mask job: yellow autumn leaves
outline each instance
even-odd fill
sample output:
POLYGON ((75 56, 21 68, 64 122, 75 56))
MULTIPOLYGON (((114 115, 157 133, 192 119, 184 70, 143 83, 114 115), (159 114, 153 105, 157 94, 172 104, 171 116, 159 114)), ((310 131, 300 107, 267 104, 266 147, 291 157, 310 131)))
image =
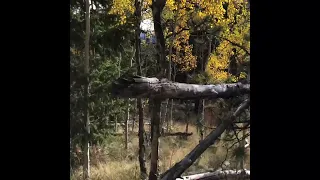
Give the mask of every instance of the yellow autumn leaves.
POLYGON ((251 49, 250 48, 250 41, 245 40, 245 36, 250 33, 250 12, 245 8, 247 2, 244 0, 240 0, 236 1, 230 1, 227 10, 227 19, 226 17, 218 24, 224 27, 224 31, 219 35, 223 38, 216 50, 211 56, 209 60, 208 64, 206 68, 206 72, 211 76, 213 81, 218 82, 222 82, 228 79, 235 83, 239 79, 247 77, 244 72, 240 72, 239 77, 232 76, 227 70, 230 62, 230 58, 235 55, 232 49, 235 48, 237 52, 236 57, 238 63, 243 61, 247 55, 245 51, 241 48, 234 45, 235 44, 239 45, 243 47, 247 50, 251 49), (234 44, 230 43, 233 42, 234 44))
POLYGON ((132 0, 114 0, 113 3, 113 5, 111 9, 108 13, 111 14, 119 15, 120 17, 119 25, 122 25, 126 23, 128 13, 129 14, 133 14, 135 9, 134 6, 134 1, 132 0))
MULTIPOLYGON (((233 77, 225 70, 229 67, 230 58, 234 55, 233 48, 236 48, 237 53, 236 56, 237 61, 240 62, 248 56, 245 51, 231 43, 230 41, 242 46, 248 50, 250 49, 250 41, 245 38, 250 32, 250 12, 247 8, 247 0, 166 0, 166 5, 163 11, 163 17, 165 22, 172 22, 169 26, 164 27, 165 37, 171 36, 167 41, 166 45, 168 49, 172 46, 172 61, 178 64, 181 71, 189 71, 195 68, 197 63, 197 57, 192 54, 193 46, 189 44, 190 30, 181 30, 184 29, 192 29, 192 27, 188 27, 189 21, 191 20, 196 23, 200 23, 207 17, 212 20, 205 23, 208 28, 222 27, 222 31, 219 35, 220 41, 219 45, 215 49, 210 56, 207 64, 206 71, 214 81, 222 82, 228 79, 232 79, 232 81, 236 81, 240 78, 244 78, 246 74, 241 72, 239 77, 233 77), (175 34, 176 32, 182 32, 176 35, 175 34), (224 4, 228 2, 228 6, 224 4), (228 39, 228 41, 222 39, 228 39)), ((134 14, 134 0, 114 0, 113 7, 109 13, 119 15, 120 17, 119 25, 125 24, 128 16, 134 14)), ((152 4, 152 0, 143 0, 146 2, 142 5, 146 7, 152 4)))

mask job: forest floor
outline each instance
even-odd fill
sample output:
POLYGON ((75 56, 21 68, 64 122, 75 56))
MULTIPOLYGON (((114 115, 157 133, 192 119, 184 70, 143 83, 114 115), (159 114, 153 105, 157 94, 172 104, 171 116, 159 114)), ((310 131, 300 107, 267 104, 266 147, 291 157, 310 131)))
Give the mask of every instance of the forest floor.
MULTIPOLYGON (((137 133, 138 129, 134 129, 134 134, 129 134, 129 139, 128 150, 125 150, 124 145, 124 136, 111 136, 107 138, 104 147, 92 147, 91 152, 91 174, 91 180, 139 180, 140 174, 138 158, 138 138, 137 133)), ((187 140, 180 137, 160 137, 159 158, 160 173, 164 172, 187 155, 199 142, 199 136, 197 133, 195 126, 189 125, 189 132, 193 132, 193 135, 189 136, 187 140)), ((226 149, 221 142, 209 148, 202 154, 201 158, 192 165, 183 175, 192 174, 210 171, 220 168, 225 159, 226 153, 226 149)), ((82 166, 80 168, 74 171, 71 180, 82 180, 82 166)), ((185 132, 185 124, 174 124, 172 128, 172 132, 185 132)), ((149 156, 150 152, 150 147, 146 147, 146 160, 147 172, 150 165, 150 160, 149 156)), ((250 157, 245 162, 245 169, 250 169, 250 157)), ((150 130, 146 125, 146 131, 150 130)), ((232 160, 228 161, 232 164, 232 160)))

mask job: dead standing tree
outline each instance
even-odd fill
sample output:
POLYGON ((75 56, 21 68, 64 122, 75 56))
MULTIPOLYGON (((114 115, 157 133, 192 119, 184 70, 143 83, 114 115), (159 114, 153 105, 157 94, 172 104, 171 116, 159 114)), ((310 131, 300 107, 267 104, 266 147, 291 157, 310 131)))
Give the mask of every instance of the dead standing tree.
MULTIPOLYGON (((145 98, 156 99, 157 102, 167 98, 178 99, 205 99, 230 98, 251 93, 250 92, 250 84, 234 83, 229 84, 207 85, 203 85, 179 83, 167 81, 161 81, 156 78, 149 78, 138 76, 132 76, 128 77, 122 77, 113 83, 112 92, 113 95, 124 98, 145 98)), ((219 138, 222 133, 229 127, 239 114, 249 107, 250 103, 249 98, 242 103, 232 115, 232 116, 225 120, 190 152, 186 157, 164 173, 160 178, 164 180, 174 179, 180 176, 188 168, 189 168, 200 155, 219 138)), ((156 119, 158 123, 160 119, 159 115, 160 108, 156 108, 158 113, 153 113, 153 120, 156 119)), ((153 177, 149 177, 151 180, 153 177)))

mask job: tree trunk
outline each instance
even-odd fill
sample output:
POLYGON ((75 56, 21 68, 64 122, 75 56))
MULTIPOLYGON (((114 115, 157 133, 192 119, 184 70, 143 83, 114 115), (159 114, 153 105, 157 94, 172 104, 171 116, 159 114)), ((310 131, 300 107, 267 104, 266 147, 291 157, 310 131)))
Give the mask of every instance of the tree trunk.
MULTIPOLYGON (((168 129, 170 133, 171 130, 172 125, 173 127, 173 99, 171 99, 170 108, 169 121, 168 119, 169 123, 169 128, 168 129)), ((174 65, 174 68, 173 81, 175 81, 176 74, 176 70, 174 65)))
POLYGON ((197 126, 198 132, 200 136, 200 141, 204 140, 203 139, 204 133, 204 126, 203 128, 204 120, 204 100, 200 100, 199 109, 198 108, 197 119, 197 126))
POLYGON ((114 130, 116 134, 118 131, 118 115, 116 115, 115 119, 114 130))
POLYGON ((164 133, 164 123, 166 122, 168 115, 168 109, 169 99, 167 99, 164 104, 165 104, 163 107, 163 103, 161 103, 160 118, 161 118, 160 121, 160 127, 161 131, 160 134, 162 134, 162 130, 164 133))
POLYGON ((250 106, 250 100, 248 99, 243 102, 232 115, 230 118, 226 119, 213 131, 202 141, 187 155, 181 161, 177 163, 171 168, 161 175, 161 180, 170 180, 175 179, 181 176, 182 173, 193 164, 202 153, 210 146, 214 144, 214 143, 221 135, 232 123, 236 118, 238 116, 246 109, 250 106))
POLYGON ((125 149, 128 150, 128 123, 130 115, 130 100, 129 98, 127 105, 127 110, 125 120, 125 149))
MULTIPOLYGON (((129 98, 127 102, 127 110, 125 120, 125 149, 128 150, 128 122, 130 118, 130 107, 131 99, 129 98)), ((132 61, 133 57, 131 57, 130 60, 130 68, 132 67, 133 63, 132 61)), ((133 55, 135 54, 134 49, 133 47, 132 50, 133 48, 132 52, 133 50, 133 55)), ((133 123, 134 125, 134 122, 133 123)))
MULTIPOLYGON (((153 0, 151 8, 152 8, 152 13, 153 17, 154 27, 157 43, 156 47, 157 51, 156 58, 157 56, 158 65, 157 72, 157 77, 161 78, 165 76, 166 65, 165 52, 165 42, 161 21, 161 17, 162 11, 166 3, 166 0, 153 0)), ((161 104, 161 100, 156 98, 153 98, 153 107, 151 125, 151 145, 152 143, 151 152, 151 160, 150 169, 149 180, 157 180, 158 172, 158 150, 159 146, 160 128, 159 126, 161 117, 160 116, 161 104)))
MULTIPOLYGON (((173 26, 171 28, 173 33, 172 35, 172 39, 170 41, 169 50, 169 54, 168 71, 167 78, 170 82, 172 79, 172 59, 173 43, 175 39, 176 35, 175 29, 177 22, 178 17, 180 8, 180 4, 178 4, 177 12, 175 13, 174 22, 173 26)), ((166 117, 167 125, 167 131, 169 132, 171 131, 172 121, 172 113, 173 99, 169 100, 170 99, 167 100, 166 109, 171 109, 169 110, 170 113, 168 117, 167 114, 168 110, 166 112, 165 119, 166 117), (169 101, 170 101, 170 106, 168 106, 169 101)))
POLYGON ((209 172, 205 173, 183 176, 182 179, 181 178, 177 178, 176 180, 180 180, 186 179, 191 180, 220 180, 225 179, 229 180, 234 179, 249 180, 250 178, 250 171, 248 170, 243 171, 229 170, 220 170, 213 172, 209 172))
POLYGON ((157 51, 156 58, 158 62, 157 75, 156 77, 161 78, 165 76, 167 68, 166 64, 167 62, 165 58, 166 57, 165 50, 165 42, 162 25, 161 17, 162 11, 166 3, 166 0, 153 0, 151 8, 152 8, 152 12, 154 25, 154 29, 156 37, 156 47, 157 51))
MULTIPOLYGON (((185 133, 188 133, 189 123, 189 121, 190 115, 188 110, 186 113, 186 126, 185 133)), ((188 138, 188 136, 185 136, 186 141, 188 138)), ((188 108, 188 105, 187 106, 188 108)))
POLYGON ((134 110, 132 117, 132 132, 134 132, 135 124, 136 120, 137 108, 137 101, 138 100, 134 99, 133 112, 134 110))
MULTIPOLYGON (((245 127, 247 127, 247 123, 242 123, 242 127, 245 129, 242 130, 242 139, 240 145, 241 148, 245 149, 246 141, 246 135, 247 129, 246 131, 245 127)), ((244 164, 245 156, 243 156, 240 161, 239 169, 240 167, 240 169, 244 169, 244 164)))
POLYGON ((90 126, 89 105, 89 57, 89 48, 90 28, 90 9, 89 0, 86 0, 86 11, 85 20, 86 24, 85 49, 85 57, 84 68, 84 72, 86 79, 84 89, 84 120, 85 124, 84 145, 84 159, 83 172, 83 176, 84 180, 86 180, 90 179, 90 168, 89 145, 90 126))
POLYGON ((146 152, 145 144, 145 140, 144 136, 145 132, 144 128, 143 113, 142 101, 141 98, 138 98, 137 101, 137 105, 139 116, 139 130, 138 134, 139 138, 139 160, 141 176, 141 179, 146 179, 147 177, 147 172, 145 162, 146 162, 145 157, 145 150, 146 152))
POLYGON ((167 132, 171 132, 172 123, 172 119, 173 107, 173 99, 171 99, 170 102, 170 104, 168 108, 170 109, 169 115, 167 119, 167 132))
POLYGON ((168 107, 169 101, 169 100, 168 98, 165 102, 165 108, 164 106, 165 111, 161 122, 161 127, 163 127, 165 122, 167 123, 166 128, 168 132, 169 128, 168 130, 169 127, 168 120, 169 119, 168 117, 168 113, 169 105, 168 107))
MULTIPOLYGON (((119 57, 118 72, 118 76, 120 79, 121 73, 121 65, 122 55, 120 51, 119 57)), ((115 133, 119 132, 118 131, 118 116, 122 113, 120 112, 119 111, 119 115, 116 115, 115 120, 115 133)))
POLYGON ((250 84, 234 83, 227 84, 205 85, 191 84, 171 82, 161 82, 156 78, 147 78, 139 76, 131 76, 133 77, 120 78, 113 83, 112 94, 124 98, 153 98, 164 99, 168 98, 177 99, 213 99, 223 98, 225 99, 233 97, 250 93, 250 84))
MULTIPOLYGON (((145 150, 146 152, 144 133, 145 135, 143 116, 143 111, 142 100, 141 98, 137 98, 137 105, 139 120, 139 130, 138 134, 139 138, 139 156, 140 174, 142 180, 147 179, 147 172, 145 162, 145 150)), ((137 0, 135 0, 135 14, 136 18, 135 31, 135 58, 137 65, 137 74, 141 76, 142 75, 141 64, 141 50, 140 35, 141 29, 140 31, 141 15, 141 1, 137 0)))
POLYGON ((153 110, 152 114, 151 125, 151 163, 149 176, 149 180, 157 180, 158 172, 158 151, 159 145, 160 129, 159 124, 160 126, 160 116, 161 100, 155 99, 153 101, 153 105, 152 110, 153 110))

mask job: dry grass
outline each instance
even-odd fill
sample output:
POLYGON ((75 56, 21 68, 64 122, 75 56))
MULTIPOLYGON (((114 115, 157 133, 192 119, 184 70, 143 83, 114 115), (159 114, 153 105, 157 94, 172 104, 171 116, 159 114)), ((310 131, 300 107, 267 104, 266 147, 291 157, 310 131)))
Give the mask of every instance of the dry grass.
MULTIPOLYGON (((91 180, 138 180, 140 176, 138 158, 138 137, 135 135, 129 135, 129 141, 128 152, 124 148, 124 137, 112 137, 104 147, 98 150, 93 146, 91 158, 91 180)), ((193 132, 193 135, 184 140, 179 137, 164 137, 160 138, 159 163, 161 173, 168 169, 185 157, 199 142, 199 137, 196 132, 196 128, 193 126, 189 126, 189 132, 193 132)), ((226 153, 226 149, 221 146, 221 144, 216 145, 216 146, 208 148, 205 153, 202 154, 201 158, 192 165, 186 172, 187 175, 191 172, 200 172, 219 168, 225 157, 226 153)), ((71 179, 76 180, 82 179, 82 168, 74 171, 71 179)), ((175 124, 173 128, 174 133, 178 131, 183 132, 185 131, 185 125, 181 124, 175 124)), ((150 148, 147 148, 146 152, 147 168, 149 168, 149 161, 148 156, 150 152, 150 148)), ((249 160, 246 164, 247 169, 249 166, 249 160)))

